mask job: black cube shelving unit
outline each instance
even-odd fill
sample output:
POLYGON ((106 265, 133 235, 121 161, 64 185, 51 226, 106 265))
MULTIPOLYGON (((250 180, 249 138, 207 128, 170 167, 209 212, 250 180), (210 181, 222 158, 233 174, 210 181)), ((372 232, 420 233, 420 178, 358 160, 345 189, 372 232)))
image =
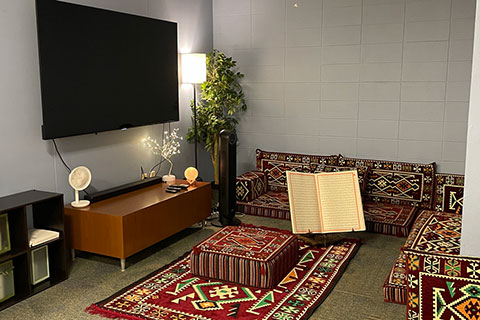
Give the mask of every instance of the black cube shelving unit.
POLYGON ((10 234, 10 250, 0 255, 0 264, 10 261, 13 261, 13 266, 15 294, 13 297, 0 303, 0 311, 60 282, 68 278, 67 254, 64 230, 63 194, 32 190, 0 198, 0 214, 7 214, 10 234), (56 231, 60 234, 59 238, 52 241, 48 242, 49 252, 49 269, 50 277, 46 280, 32 286, 31 262, 31 251, 36 248, 30 248, 28 236, 27 209, 31 205, 33 227, 37 229, 44 229, 56 231))

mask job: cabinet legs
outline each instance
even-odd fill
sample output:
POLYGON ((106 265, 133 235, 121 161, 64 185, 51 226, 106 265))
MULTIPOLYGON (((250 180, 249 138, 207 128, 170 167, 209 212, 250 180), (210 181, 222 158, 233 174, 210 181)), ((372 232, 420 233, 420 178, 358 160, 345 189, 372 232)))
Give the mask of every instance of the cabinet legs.
POLYGON ((124 272, 125 270, 125 263, 126 259, 120 259, 121 268, 121 272, 124 272))
MULTIPOLYGON (((126 268, 126 259, 120 259, 121 272, 124 272, 126 268)), ((72 247, 71 252, 72 261, 75 261, 76 254, 75 249, 73 249, 72 247)))

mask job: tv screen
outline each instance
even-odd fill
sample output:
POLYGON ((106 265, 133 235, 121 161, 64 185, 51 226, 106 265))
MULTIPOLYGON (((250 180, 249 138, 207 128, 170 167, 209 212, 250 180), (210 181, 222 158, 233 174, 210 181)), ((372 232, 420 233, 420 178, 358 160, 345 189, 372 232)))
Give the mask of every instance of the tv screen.
POLYGON ((37 0, 36 5, 43 121, 42 131, 43 139, 49 139, 175 121, 179 120, 177 27, 176 23, 51 0, 37 0))

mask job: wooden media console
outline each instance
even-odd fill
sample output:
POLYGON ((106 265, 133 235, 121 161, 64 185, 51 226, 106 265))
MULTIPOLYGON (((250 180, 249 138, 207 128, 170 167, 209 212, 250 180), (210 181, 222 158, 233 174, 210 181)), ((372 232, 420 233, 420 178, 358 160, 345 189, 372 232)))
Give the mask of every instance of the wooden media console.
MULTIPOLYGON (((130 256, 192 225, 203 221, 210 215, 211 207, 211 188, 210 183, 196 181, 196 185, 176 193, 169 193, 165 191, 167 185, 162 183, 94 203, 85 208, 74 208, 70 205, 65 205, 65 225, 67 238, 72 251, 79 250, 121 259, 122 272, 125 268, 125 259, 130 256)), ((176 180, 176 184, 187 183, 182 180, 176 180)))

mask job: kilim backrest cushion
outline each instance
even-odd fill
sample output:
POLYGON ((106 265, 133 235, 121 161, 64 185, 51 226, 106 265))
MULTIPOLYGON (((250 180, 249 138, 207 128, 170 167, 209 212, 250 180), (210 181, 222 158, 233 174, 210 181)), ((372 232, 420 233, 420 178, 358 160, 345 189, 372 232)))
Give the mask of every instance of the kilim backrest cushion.
POLYGON ((435 184, 434 207, 435 210, 445 212, 461 214, 463 209, 464 178, 463 175, 437 173, 435 176, 435 184))
POLYGON ((426 209, 431 209, 433 204, 436 163, 425 164, 400 162, 381 160, 377 160, 350 158, 340 155, 338 160, 340 166, 355 167, 369 167, 367 186, 365 201, 370 202, 379 202, 403 205, 417 206, 426 209))
POLYGON ((241 175, 236 178, 236 201, 244 201, 248 202, 252 201, 256 199, 267 191, 266 176, 264 172, 260 171, 253 170, 248 172, 241 175))
POLYGON ((480 318, 480 258, 436 253, 431 253, 409 249, 404 249, 407 263, 407 314, 406 319, 426 320, 439 319, 469 320, 480 318))
POLYGON ((338 155, 324 156, 274 152, 265 151, 258 149, 256 151, 256 169, 262 171, 267 175, 267 184, 269 190, 287 192, 286 175, 286 171, 306 172, 311 173, 318 172, 322 172, 325 165, 337 165, 338 161, 338 155))

